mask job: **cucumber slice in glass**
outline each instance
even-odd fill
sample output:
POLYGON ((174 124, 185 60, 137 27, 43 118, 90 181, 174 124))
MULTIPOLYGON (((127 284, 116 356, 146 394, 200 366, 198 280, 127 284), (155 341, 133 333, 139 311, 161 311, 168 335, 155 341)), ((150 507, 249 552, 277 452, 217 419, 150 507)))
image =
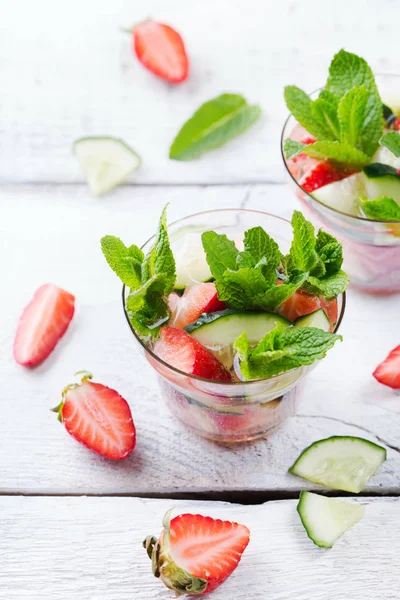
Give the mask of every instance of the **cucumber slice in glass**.
POLYGON ((352 215, 358 215, 358 200, 360 196, 365 194, 365 177, 363 173, 359 172, 339 181, 328 184, 312 192, 312 196, 324 204, 344 213, 352 215))
POLYGON ((387 196, 393 198, 396 202, 400 204, 400 176, 395 168, 388 165, 377 163, 372 163, 363 168, 366 176, 366 190, 368 199, 374 200, 383 196, 387 196))
POLYGON ((362 505, 326 497, 302 490, 297 507, 300 518, 309 538, 319 547, 331 548, 337 539, 346 531, 358 522, 364 515, 366 509, 362 505))
POLYGON ((109 137, 85 137, 74 142, 73 149, 76 156, 86 177, 90 189, 95 196, 99 196, 104 194, 120 184, 131 173, 137 170, 141 163, 141 159, 137 153, 120 139, 109 137))
POLYGON ((304 450, 300 456, 288 471, 311 482, 324 485, 330 488, 356 493, 361 492, 369 479, 386 459, 386 449, 368 440, 362 438, 349 436, 335 436, 317 441, 304 450))
POLYGON ((173 248, 176 262, 176 278, 175 289, 179 290, 183 290, 189 285, 196 283, 206 282, 212 280, 212 275, 208 265, 202 243, 201 233, 194 232, 192 233, 186 233, 182 244, 178 249, 173 248))
POLYGON ((294 323, 294 327, 298 328, 302 328, 311 327, 321 329, 326 332, 330 331, 331 324, 324 310, 322 308, 304 316, 298 318, 294 323))

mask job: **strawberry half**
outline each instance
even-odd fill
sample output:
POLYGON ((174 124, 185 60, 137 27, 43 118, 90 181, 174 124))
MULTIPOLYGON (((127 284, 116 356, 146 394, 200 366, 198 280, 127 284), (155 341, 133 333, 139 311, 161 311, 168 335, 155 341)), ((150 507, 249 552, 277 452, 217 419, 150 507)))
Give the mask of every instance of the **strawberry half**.
POLYGON ((114 390, 98 383, 91 382, 92 374, 83 371, 83 375, 80 384, 73 384, 66 387, 62 393, 62 402, 54 410, 70 435, 91 450, 111 460, 118 460, 126 458, 134 449, 136 440, 136 433, 130 409, 128 403, 114 390))
POLYGON ((355 172, 344 169, 339 169, 330 163, 328 162, 319 162, 313 169, 303 180, 300 184, 305 191, 309 193, 326 185, 344 179, 355 172))
POLYGON ((177 596, 185 593, 197 595, 208 593, 213 591, 225 581, 237 567, 250 539, 250 531, 246 526, 233 522, 216 519, 196 514, 183 514, 171 519, 171 509, 165 516, 163 522, 163 530, 158 540, 154 536, 149 536, 144 540, 143 545, 152 561, 154 575, 160 578, 168 588, 175 591, 177 596))
POLYGON ((209 313, 226 309, 226 304, 218 299, 217 291, 214 283, 201 283, 188 286, 175 309, 175 317, 170 321, 171 326, 178 328, 183 328, 198 319, 202 313, 209 313))
POLYGON ((373 374, 377 381, 394 389, 400 389, 400 345, 391 351, 387 357, 375 370, 373 374))
POLYGON ((163 360, 168 364, 186 373, 212 380, 229 381, 233 381, 230 374, 215 356, 214 356, 196 340, 183 330, 167 326, 161 329, 160 337, 154 346, 154 352, 163 360))
POLYGON ((279 307, 279 313, 289 320, 293 322, 299 317, 309 314, 321 308, 325 311, 333 327, 337 321, 338 316, 337 301, 336 299, 329 300, 308 294, 300 290, 298 290, 279 307))
POLYGON ((34 367, 42 362, 52 351, 67 329, 74 314, 74 296, 68 292, 52 284, 44 284, 36 291, 33 298, 24 310, 19 322, 14 343, 14 357, 17 363, 24 366, 34 367))
POLYGON ((188 76, 189 64, 183 40, 179 33, 169 26, 165 24, 155 22, 151 20, 148 20, 133 27, 134 41, 134 50, 139 60, 143 66, 159 77, 173 83, 179 83, 185 80, 188 76))

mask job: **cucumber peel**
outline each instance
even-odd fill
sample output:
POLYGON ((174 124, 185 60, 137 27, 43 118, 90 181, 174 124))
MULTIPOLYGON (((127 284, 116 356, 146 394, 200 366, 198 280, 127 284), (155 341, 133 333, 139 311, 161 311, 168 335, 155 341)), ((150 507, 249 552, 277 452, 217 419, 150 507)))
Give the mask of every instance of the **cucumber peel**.
POLYGON ((136 152, 120 139, 111 137, 85 137, 75 141, 73 145, 73 149, 76 156, 86 177, 90 189, 95 196, 99 196, 104 194, 117 186, 131 173, 137 170, 141 163, 141 158, 136 152))
POLYGON ((321 484, 330 488, 356 493, 361 492, 370 478, 386 459, 386 449, 368 440, 362 438, 349 436, 334 436, 315 442, 305 449, 289 470, 293 474, 314 483, 321 484))
POLYGON ((300 518, 309 538, 319 547, 331 548, 339 537, 346 531, 358 522, 364 515, 365 511, 365 507, 361 505, 323 496, 307 491, 302 491, 298 503, 297 508, 300 518))

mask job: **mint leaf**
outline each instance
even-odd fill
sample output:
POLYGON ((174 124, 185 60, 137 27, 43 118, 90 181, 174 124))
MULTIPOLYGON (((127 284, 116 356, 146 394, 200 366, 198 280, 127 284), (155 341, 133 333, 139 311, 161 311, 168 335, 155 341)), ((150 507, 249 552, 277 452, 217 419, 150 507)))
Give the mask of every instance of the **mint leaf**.
POLYGON ((226 269, 235 270, 238 251, 233 241, 229 240, 225 234, 218 234, 213 231, 207 231, 202 234, 202 242, 204 250, 206 254, 206 258, 212 274, 215 279, 222 277, 226 269))
POLYGON ((373 73, 365 60, 357 55, 350 53, 342 49, 334 57, 329 68, 329 75, 325 90, 330 93, 339 100, 351 89, 356 86, 365 86, 368 92, 378 94, 377 89, 373 73))
POLYGON ((400 221, 400 207, 394 199, 386 196, 373 200, 361 200, 361 207, 364 213, 367 218, 379 221, 385 221, 389 222, 400 221))
POLYGON ((348 275, 343 271, 341 270, 333 274, 320 278, 313 276, 309 276, 306 283, 303 287, 305 291, 311 294, 324 297, 328 299, 334 298, 345 291, 350 281, 348 275))
POLYGON ((344 142, 334 141, 318 141, 304 147, 301 151, 310 157, 322 160, 329 159, 337 162, 360 167, 369 163, 371 159, 365 153, 355 148, 344 142))
POLYGON ((385 147, 389 149, 396 157, 400 157, 400 133, 396 131, 392 131, 383 135, 379 141, 380 145, 385 147))
POLYGON ((243 268, 237 271, 231 270, 225 270, 222 278, 216 280, 215 282, 219 300, 224 301, 231 307, 239 310, 259 308, 254 302, 255 297, 262 296, 266 290, 268 285, 260 270, 252 268, 243 268))
POLYGON ((291 139, 286 139, 283 147, 285 154, 287 160, 289 160, 301 153, 306 144, 301 143, 291 139))
POLYGON ((314 226, 308 221, 307 221, 302 213, 298 211, 294 211, 292 217, 293 237, 288 260, 288 266, 290 270, 297 269, 304 272, 310 272, 317 266, 319 259, 316 249, 316 242, 314 234, 314 226))
POLYGON ((352 146, 362 149, 362 134, 364 125, 368 95, 367 89, 363 86, 355 86, 346 93, 341 99, 338 108, 338 113, 340 125, 340 141, 346 143, 352 146))
POLYGON ((234 347, 239 357, 242 376, 247 380, 268 378, 304 365, 309 365, 325 356, 327 351, 342 337, 316 328, 289 328, 284 330, 277 328, 268 333, 253 350, 244 332, 234 343, 234 347))
POLYGON ((252 302, 256 308, 260 308, 267 311, 273 311, 294 294, 306 281, 308 277, 308 273, 299 272, 293 272, 291 279, 279 285, 275 285, 266 290, 261 296, 255 296, 252 300, 252 302))
POLYGON ((313 102, 307 94, 296 86, 286 86, 284 90, 284 96, 287 108, 298 122, 301 125, 311 134, 317 138, 321 139, 325 139, 325 135, 329 134, 329 130, 323 125, 321 126, 316 120, 312 110, 312 106, 313 102))
POLYGON ((262 227, 258 226, 247 230, 244 235, 244 253, 249 253, 255 259, 255 265, 259 266, 264 277, 274 285, 276 282, 276 271, 280 264, 281 258, 281 253, 278 244, 266 233, 262 227))
POLYGON ((126 306, 129 318, 136 331, 141 335, 146 336, 157 336, 161 327, 169 317, 169 312, 165 292, 168 287, 167 278, 166 274, 158 274, 153 276, 137 290, 131 291, 126 302, 126 306))
MULTIPOLYGON (((343 261, 342 245, 330 234, 320 229, 318 232, 316 243, 316 250, 325 268, 325 273, 329 275, 337 273, 341 268, 343 261)), ((315 273, 311 274, 315 276, 315 273)))
POLYGON ((336 141, 340 139, 340 128, 337 109, 337 106, 332 104, 324 98, 320 98, 312 102, 311 109, 314 120, 318 123, 318 126, 325 131, 324 136, 319 136, 320 139, 336 141))
POLYGON ((261 116, 261 108, 256 105, 250 106, 242 96, 235 94, 223 94, 203 104, 182 127, 171 145, 169 157, 175 160, 191 160, 197 158, 205 152, 221 146, 250 127, 261 116))
POLYGON ((144 256, 142 251, 135 245, 128 247, 118 238, 113 236, 104 236, 101 240, 101 248, 108 264, 126 286, 135 289, 141 285, 141 266, 144 256))
POLYGON ((166 212, 167 206, 165 206, 160 217, 155 248, 154 269, 155 274, 160 274, 164 275, 166 284, 164 292, 167 296, 172 290, 176 280, 176 269, 174 256, 170 247, 170 246, 166 223, 166 212))

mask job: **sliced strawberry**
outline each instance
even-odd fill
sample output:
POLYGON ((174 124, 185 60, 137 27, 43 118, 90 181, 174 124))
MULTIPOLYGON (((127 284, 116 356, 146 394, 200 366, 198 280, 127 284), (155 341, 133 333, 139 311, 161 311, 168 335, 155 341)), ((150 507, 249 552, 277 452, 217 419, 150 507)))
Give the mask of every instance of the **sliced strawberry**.
POLYGON ((166 586, 177 593, 202 594, 211 592, 219 586, 229 577, 239 564, 241 557, 250 540, 250 531, 246 526, 233 522, 216 519, 196 514, 182 514, 170 520, 172 510, 165 515, 163 522, 164 528, 158 540, 154 537, 148 536, 143 543, 153 563, 153 572, 156 577, 160 577, 166 586))
POLYGON ((154 346, 154 352, 163 360, 168 364, 186 373, 213 380, 232 381, 231 375, 219 361, 207 350, 202 345, 183 330, 167 326, 161 329, 160 337, 154 346))
POLYGON ((159 77, 173 83, 179 83, 186 79, 188 75, 189 64, 183 40, 179 33, 169 26, 165 24, 155 22, 151 20, 148 20, 133 27, 134 41, 134 50, 139 60, 145 67, 159 77))
POLYGON ((301 187, 307 192, 309 193, 326 185, 333 182, 339 181, 353 174, 354 172, 347 169, 340 169, 328 162, 319 162, 312 170, 300 183, 301 187))
POLYGON ((59 418, 71 436, 91 450, 111 460, 118 460, 126 458, 134 449, 136 440, 136 434, 130 408, 126 401, 114 390, 103 385, 89 381, 93 376, 86 372, 82 378, 81 383, 68 386, 63 390, 61 403, 54 411, 58 413, 59 418))
POLYGON ((280 306, 279 311, 280 314, 289 320, 293 322, 299 317, 309 314, 321 308, 324 310, 333 326, 337 321, 338 316, 337 301, 336 299, 329 300, 308 294, 298 289, 293 295, 280 306))
POLYGON ((373 376, 381 383, 390 387, 394 389, 400 389, 400 345, 391 351, 387 357, 374 371, 373 376))
POLYGON ((337 323, 338 317, 338 305, 336 299, 331 299, 329 300, 324 298, 320 298, 320 306, 325 312, 329 319, 331 323, 332 327, 337 323))
POLYGON ((208 313, 226 309, 226 304, 218 299, 217 291, 214 283, 209 283, 201 283, 192 285, 187 287, 176 309, 175 318, 171 320, 170 325, 177 328, 182 328, 197 320, 202 313, 208 313))
POLYGON ((50 354, 67 329, 74 314, 74 296, 68 292, 52 284, 44 284, 36 291, 33 298, 24 310, 19 322, 14 343, 14 358, 18 364, 31 367, 38 365, 50 354))
POLYGON ((394 121, 393 125, 394 129, 398 131, 400 130, 400 118, 398 118, 394 121))

